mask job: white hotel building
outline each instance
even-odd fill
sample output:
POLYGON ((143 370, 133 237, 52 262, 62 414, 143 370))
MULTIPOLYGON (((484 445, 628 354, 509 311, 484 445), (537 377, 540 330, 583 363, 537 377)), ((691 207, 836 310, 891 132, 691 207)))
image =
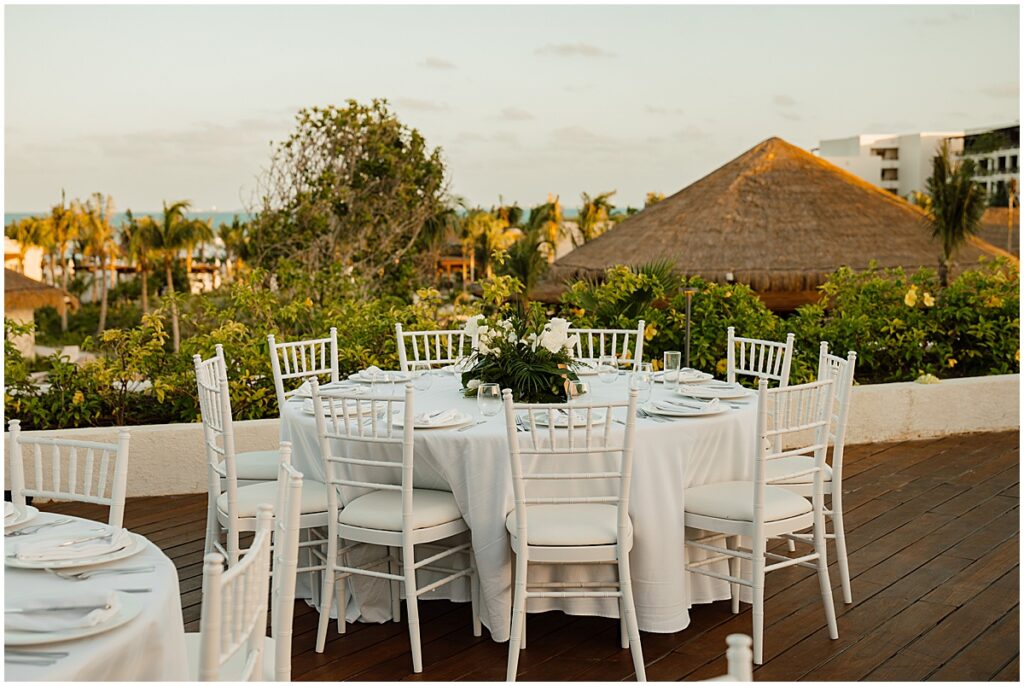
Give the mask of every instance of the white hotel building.
POLYGON ((978 170, 975 180, 982 184, 992 196, 1005 191, 1007 180, 1015 177, 1019 180, 1019 123, 959 131, 924 132, 900 135, 886 134, 865 134, 844 138, 822 140, 816 152, 821 157, 847 171, 906 199, 915 191, 923 191, 931 174, 932 160, 943 140, 949 140, 952 152, 975 160, 978 170))

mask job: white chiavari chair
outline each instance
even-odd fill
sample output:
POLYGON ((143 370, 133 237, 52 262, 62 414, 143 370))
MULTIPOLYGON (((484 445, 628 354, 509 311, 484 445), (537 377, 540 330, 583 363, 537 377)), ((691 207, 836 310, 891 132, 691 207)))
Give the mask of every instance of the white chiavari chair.
MULTIPOLYGON (((311 388, 321 454, 328 485, 329 531, 321 595, 322 603, 316 650, 323 653, 332 597, 337 598, 339 634, 345 631, 344 580, 355 574, 400 583, 404 587, 414 673, 423 671, 418 608, 418 597, 462 577, 470 577, 474 636, 481 636, 478 581, 470 543, 443 545, 438 552, 417 561, 414 553, 417 545, 436 544, 469 531, 452 492, 414 488, 413 421, 413 387, 406 384, 404 396, 333 393, 329 396, 321 395, 318 383, 313 378, 311 388), (388 547, 384 554, 357 567, 345 563, 350 553, 366 545, 388 547), (421 570, 445 574, 441 579, 420 587, 415 574, 421 570), (438 563, 451 555, 467 556, 468 564, 461 569, 442 566, 438 563), (380 459, 385 453, 395 453, 401 460, 380 459), (404 418, 401 427, 395 427, 396 412, 404 418), (353 450, 374 456, 355 457, 353 450), (393 550, 401 550, 400 558, 393 555, 393 550), (376 571, 385 564, 388 571, 376 571), (339 541, 350 543, 341 548, 339 541), (402 573, 392 571, 398 565, 402 573)), ((396 622, 398 595, 393 582, 392 603, 396 622)))
POLYGON ((476 342, 475 337, 461 330, 404 331, 401 323, 396 323, 396 341, 401 371, 407 372, 413 369, 419 370, 456 364, 472 355, 476 342))
MULTIPOLYGON (((239 541, 241 533, 255 531, 257 509, 260 503, 276 503, 277 481, 268 481, 250 485, 240 485, 234 446, 234 433, 226 369, 213 358, 204 362, 197 354, 194 358, 201 415, 203 422, 208 474, 208 507, 206 541, 206 552, 221 552, 230 565, 234 565, 242 552, 239 541), (225 538, 224 545, 220 541, 222 534, 225 538)), ((300 526, 305 529, 327 526, 327 489, 323 483, 310 480, 304 482, 300 526)))
POLYGON ((339 378, 337 327, 332 327, 327 338, 278 343, 274 334, 268 335, 268 342, 279 410, 284 407, 284 402, 298 390, 299 385, 295 385, 295 381, 329 376, 330 382, 337 382, 339 378), (285 389, 286 381, 292 387, 285 389))
POLYGON ((727 381, 735 383, 737 374, 775 381, 782 387, 788 386, 795 339, 794 333, 788 333, 784 343, 736 336, 734 327, 728 327, 727 360, 727 381))
POLYGON ((9 424, 8 451, 10 462, 10 478, 12 501, 15 506, 25 507, 27 497, 81 502, 109 506, 108 525, 114 528, 122 528, 125 506, 130 434, 127 428, 118 429, 118 442, 114 444, 77 440, 25 435, 20 431, 20 420, 11 420, 9 424), (30 451, 30 470, 26 471, 23 447, 30 451), (26 483, 26 477, 31 477, 31 486, 26 483))
POLYGON ((697 550, 712 554, 702 560, 687 562, 686 571, 730 582, 733 613, 739 612, 739 589, 741 585, 753 589, 753 651, 755 664, 762 664, 765 578, 767 572, 795 565, 816 569, 830 637, 836 640, 838 633, 828 573, 824 515, 824 475, 834 383, 828 380, 768 390, 766 378, 759 381, 757 431, 759 439, 755 453, 753 480, 710 484, 686 489, 684 521, 688 531, 701 530, 701 537, 686 540, 687 554, 697 550), (767 475, 767 465, 773 461, 801 455, 813 455, 814 462, 806 471, 812 478, 813 495, 811 501, 771 482, 767 475), (812 528, 813 552, 793 558, 766 551, 768 537, 787 538, 808 528, 812 528), (727 559, 730 573, 723 574, 706 567, 727 559), (775 448, 787 437, 800 442, 798 447, 781 450, 775 448), (751 562, 751 578, 741 577, 741 559, 751 562), (751 540, 751 548, 740 548, 739 536, 751 540))
MULTIPOLYGON (((846 359, 829 353, 827 342, 821 341, 820 346, 817 380, 831 379, 835 385, 834 402, 831 414, 829 437, 832 444, 832 458, 831 465, 826 464, 824 474, 824 493, 830 498, 830 506, 824 513, 832 522, 833 533, 826 533, 826 538, 835 540, 838 566, 842 585, 844 603, 852 603, 852 594, 843 517, 842 492, 842 467, 847 423, 856 362, 856 352, 850 351, 846 359)), ((806 456, 795 456, 770 462, 767 468, 768 477, 779 485, 806 497, 813 497, 813 481, 807 470, 813 464, 813 458, 806 456)), ((795 550, 794 539, 789 539, 788 544, 791 552, 795 550)))
POLYGON ((631 583, 629 556, 633 541, 633 526, 628 512, 635 434, 637 391, 631 391, 627 401, 611 403, 514 404, 511 391, 503 390, 515 507, 505 521, 515 558, 513 613, 506 680, 516 679, 519 654, 524 642, 528 598, 616 598, 619 606, 621 646, 630 650, 638 681, 646 679, 631 583), (605 564, 617 567, 616 580, 585 582, 528 582, 528 563, 544 564, 605 564), (604 485, 605 495, 583 496, 572 494, 568 486, 585 480, 604 485), (626 409, 624 432, 613 435, 612 411, 619 408, 626 409), (565 428, 557 428, 557 418, 565 410, 585 421, 582 427, 567 419, 565 428), (536 495, 541 488, 537 482, 545 484, 544 495, 536 495), (520 435, 529 438, 523 446, 520 435))
MULTIPOLYGON (((277 449, 235 452, 237 476, 240 485, 248 485, 276 480, 278 475, 279 455, 277 449)), ((222 374, 227 377, 227 366, 222 344, 216 344, 214 357, 203 362, 204 373, 211 379, 217 379, 222 374)))
POLYGON ((731 634, 726 638, 727 646, 727 673, 721 676, 704 680, 705 681, 748 682, 753 681, 752 664, 751 638, 743 634, 731 634))
POLYGON ((640 319, 635 329, 602 329, 568 328, 568 336, 579 335, 579 340, 573 352, 574 359, 590 364, 595 364, 603 357, 613 356, 620 360, 631 360, 633 370, 638 370, 642 360, 644 341, 645 321, 640 319))
POLYGON ((268 587, 273 517, 271 504, 259 507, 255 537, 245 556, 228 569, 224 570, 224 558, 219 553, 208 553, 204 559, 200 632, 187 641, 190 675, 194 681, 262 681, 265 676, 265 661, 271 658, 267 654, 266 628, 268 611, 268 587))

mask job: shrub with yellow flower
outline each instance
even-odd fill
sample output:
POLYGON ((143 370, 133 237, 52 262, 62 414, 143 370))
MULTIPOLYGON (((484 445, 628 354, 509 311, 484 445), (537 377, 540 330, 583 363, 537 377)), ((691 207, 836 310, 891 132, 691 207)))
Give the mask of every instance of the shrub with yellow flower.
POLYGON ((912 307, 917 303, 918 298, 916 285, 912 285, 906 293, 904 299, 905 306, 912 307))
POLYGON ((935 299, 930 293, 926 291, 923 295, 923 304, 927 307, 933 307, 935 304, 935 299))

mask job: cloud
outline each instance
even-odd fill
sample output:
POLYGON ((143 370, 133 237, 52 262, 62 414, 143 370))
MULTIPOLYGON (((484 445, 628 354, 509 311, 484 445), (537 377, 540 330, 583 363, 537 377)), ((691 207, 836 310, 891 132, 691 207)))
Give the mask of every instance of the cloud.
POLYGON ((795 112, 784 110, 780 110, 778 113, 781 118, 791 121, 801 121, 801 116, 795 112))
POLYGON ((447 70, 456 69, 456 65, 449 61, 439 57, 429 56, 417 65, 423 68, 439 70, 447 70))
POLYGON ((449 108, 447 104, 434 101, 415 98, 406 98, 396 98, 394 102, 397 107, 408 110, 427 112, 434 112, 447 111, 449 108))
POLYGON ((487 134, 472 132, 463 132, 458 135, 456 139, 456 143, 495 143, 507 145, 513 145, 519 142, 518 136, 514 133, 506 131, 497 131, 487 134))
POLYGON ((647 114, 662 115, 679 116, 684 114, 684 110, 682 108, 674 107, 668 107, 670 108, 648 105, 644 107, 647 114))
POLYGON ((543 56, 570 57, 603 58, 614 57, 615 54, 598 46, 586 43, 580 42, 573 44, 564 43, 556 44, 547 44, 535 50, 534 54, 543 56))
POLYGON ((780 107, 792 107, 796 105, 795 99, 788 95, 784 94, 778 94, 773 97, 773 103, 780 107))
POLYGON ((980 93, 989 97, 1007 99, 1018 99, 1020 95, 1019 82, 1003 82, 1003 83, 986 86, 979 89, 980 93))
POLYGON ((509 121, 523 121, 533 119, 533 115, 527 111, 517 107, 511 106, 503 109, 498 118, 509 121))

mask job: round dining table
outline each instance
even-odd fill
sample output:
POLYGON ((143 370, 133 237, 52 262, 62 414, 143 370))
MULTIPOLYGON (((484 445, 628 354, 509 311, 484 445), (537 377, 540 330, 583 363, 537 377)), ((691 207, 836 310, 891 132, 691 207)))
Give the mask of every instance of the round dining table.
MULTIPOLYGON (((173 562, 153 543, 147 541, 141 551, 129 557, 99 565, 66 570, 70 572, 89 570, 151 567, 151 571, 127 574, 98 574, 82 581, 66 579, 44 569, 26 569, 7 566, 5 570, 5 611, 31 599, 57 598, 78 592, 101 594, 106 591, 129 589, 136 592, 128 594, 141 606, 139 613, 125 624, 91 636, 70 640, 32 645, 5 646, 5 679, 11 681, 188 681, 188 663, 177 573, 173 562), (52 663, 46 664, 45 657, 49 652, 52 663)), ((71 520, 63 524, 40 529, 36 534, 5 537, 5 555, 13 554, 19 542, 27 542, 38 536, 54 534, 80 536, 97 528, 98 522, 58 514, 41 512, 16 530, 60 520, 71 520)))
MULTIPOLYGON (((696 485, 752 478, 756 425, 756 396, 752 393, 737 401, 721 402, 720 413, 674 419, 638 417, 629 508, 634 530, 634 546, 630 555, 634 597, 640 630, 670 634, 688 627, 690 606, 729 598, 729 583, 685 572, 684 527, 685 489, 696 485)), ((414 430, 414 486, 451 491, 469 528, 481 586, 481 618, 496 642, 509 639, 512 592, 512 554, 504 520, 514 507, 508 440, 503 413, 484 417, 475 398, 464 397, 459 376, 435 369, 429 389, 414 391, 414 409, 417 414, 456 409, 474 418, 467 428, 431 428, 414 430)), ((309 479, 326 479, 311 407, 296 396, 282 409, 281 440, 292 442, 292 463, 309 479)), ((380 623, 391 618, 388 583, 364 577, 351 580, 347 618, 380 623)), ((536 599, 530 600, 529 613, 559 609, 571 614, 619 617, 616 599, 536 599)), ((613 572, 615 568, 590 565, 548 567, 531 565, 531 580, 591 580, 613 572)), ((607 384, 596 377, 585 377, 590 389, 585 401, 595 403, 627 400, 629 375, 621 373, 607 384)), ((468 584, 452 583, 428 596, 468 601, 468 584)), ((676 397, 676 383, 652 385, 650 402, 676 397)), ((374 393, 388 392, 388 385, 375 385, 374 393)), ((395 383, 392 391, 397 398, 405 389, 395 383)), ((351 444, 349 456, 356 457, 359 446, 351 444)), ((584 491, 591 486, 589 482, 573 485, 584 491)), ((624 419, 624 408, 616 411, 615 419, 624 419)), ((520 432, 516 437, 525 443, 529 435, 520 432)), ((624 426, 617 422, 612 431, 624 431, 624 426)), ((402 459, 396 445, 393 460, 402 459)))

